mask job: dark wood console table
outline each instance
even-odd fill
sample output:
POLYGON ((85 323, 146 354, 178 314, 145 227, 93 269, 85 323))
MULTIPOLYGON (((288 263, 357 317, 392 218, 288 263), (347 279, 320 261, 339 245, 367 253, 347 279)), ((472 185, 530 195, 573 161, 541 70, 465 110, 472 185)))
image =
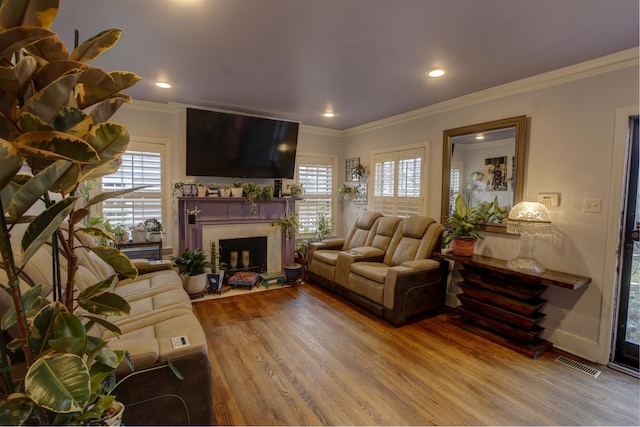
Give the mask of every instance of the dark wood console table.
POLYGON ((118 249, 130 259, 139 258, 145 258, 151 260, 163 260, 162 251, 162 242, 161 240, 157 242, 146 242, 134 243, 130 242, 117 244, 118 249))
POLYGON ((544 328, 538 326, 545 316, 540 310, 547 301, 539 297, 549 286, 555 286, 570 290, 575 290, 590 283, 591 278, 552 270, 548 270, 541 274, 528 274, 507 268, 505 260, 478 255, 470 257, 461 257, 450 254, 434 253, 435 257, 460 263, 463 267, 461 274, 464 280, 459 283, 462 293, 457 295, 462 305, 456 308, 457 315, 452 318, 452 322, 461 327, 518 352, 535 359, 545 351, 553 347, 552 343, 539 337, 544 328))

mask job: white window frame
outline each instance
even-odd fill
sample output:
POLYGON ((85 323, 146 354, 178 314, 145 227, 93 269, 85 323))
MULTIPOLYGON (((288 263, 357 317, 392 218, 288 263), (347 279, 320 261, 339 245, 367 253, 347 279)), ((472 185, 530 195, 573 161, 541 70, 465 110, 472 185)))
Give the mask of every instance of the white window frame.
POLYGON ((303 200, 296 204, 296 211, 299 221, 298 237, 303 238, 307 238, 315 236, 315 228, 305 230, 300 219, 300 209, 306 201, 308 203, 316 199, 330 199, 330 219, 335 228, 336 220, 336 212, 337 198, 335 191, 337 180, 337 160, 336 156, 331 156, 324 154, 298 154, 296 161, 295 182, 299 184, 302 183, 305 190, 303 196, 303 200), (304 187, 304 183, 300 181, 300 166, 304 164, 321 164, 328 165, 331 169, 331 180, 329 194, 315 195, 310 188, 304 187))
POLYGON ((426 193, 428 186, 428 176, 427 165, 429 164, 430 146, 429 142, 423 142, 425 143, 415 144, 374 151, 371 155, 371 175, 370 179, 371 187, 371 209, 386 215, 399 216, 405 216, 400 208, 402 204, 401 199, 398 195, 398 166, 400 161, 404 159, 421 158, 420 183, 419 196, 416 204, 417 210, 416 215, 424 215, 427 211, 426 200, 426 193), (394 162, 394 179, 393 196, 387 197, 383 200, 379 194, 381 189, 377 188, 376 169, 376 164, 382 161, 387 161, 394 162), (386 209, 380 208, 385 201, 387 205, 386 209))
MULTIPOLYGON (((162 174, 161 179, 160 204, 161 210, 161 216, 160 220, 163 226, 164 237, 162 241, 170 242, 172 237, 171 228, 169 222, 169 216, 170 210, 167 206, 169 202, 167 194, 170 190, 169 173, 171 170, 171 163, 168 154, 170 141, 165 139, 138 137, 131 136, 127 151, 160 152, 162 174)), ((102 181, 100 181, 97 191, 102 191, 102 181)), ((98 212, 102 213, 102 203, 97 208, 98 212)), ((145 190, 141 190, 132 194, 144 194, 145 190)))

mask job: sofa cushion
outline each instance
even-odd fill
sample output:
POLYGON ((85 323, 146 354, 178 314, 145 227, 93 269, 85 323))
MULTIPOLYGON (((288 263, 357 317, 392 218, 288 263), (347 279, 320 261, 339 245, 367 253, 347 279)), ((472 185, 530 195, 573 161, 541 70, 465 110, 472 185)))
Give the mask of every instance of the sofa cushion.
POLYGON ((384 283, 380 283, 376 281, 369 280, 362 276, 352 274, 349 283, 351 291, 365 298, 378 304, 382 305, 384 296, 384 290, 385 288, 384 283))
POLYGON ((314 260, 323 262, 323 263, 335 266, 337 261, 337 258, 339 251, 327 250, 320 250, 314 253, 314 260))
POLYGON ((382 284, 386 281, 385 280, 386 274, 389 266, 383 263, 379 262, 369 262, 363 261, 361 262, 356 262, 351 265, 351 272, 350 279, 352 279, 354 274, 382 284))

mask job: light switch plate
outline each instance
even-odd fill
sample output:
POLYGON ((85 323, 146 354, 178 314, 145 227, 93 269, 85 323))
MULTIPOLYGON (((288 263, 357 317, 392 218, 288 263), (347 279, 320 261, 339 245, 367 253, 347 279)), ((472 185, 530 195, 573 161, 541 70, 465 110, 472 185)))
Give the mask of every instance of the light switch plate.
POLYGON ((175 349, 188 346, 191 345, 187 336, 177 336, 179 337, 174 337, 171 339, 173 348, 175 349))
POLYGON ((537 200, 538 202, 543 204, 545 207, 550 208, 554 208, 558 206, 559 204, 559 193, 539 193, 537 196, 537 200))
POLYGON ((600 213, 602 208, 602 199, 598 199, 594 198, 595 199, 584 199, 583 204, 583 212, 588 213, 600 213))

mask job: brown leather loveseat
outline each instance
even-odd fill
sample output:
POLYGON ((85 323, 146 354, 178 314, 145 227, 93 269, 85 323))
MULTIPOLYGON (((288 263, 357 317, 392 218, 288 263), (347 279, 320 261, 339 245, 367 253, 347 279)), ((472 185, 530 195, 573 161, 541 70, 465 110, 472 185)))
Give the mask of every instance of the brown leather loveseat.
POLYGON ((433 253, 440 248, 444 227, 430 218, 419 216, 405 218, 387 217, 371 212, 364 212, 354 223, 345 239, 332 239, 312 244, 308 258, 308 268, 310 280, 344 297, 396 326, 405 323, 413 317, 429 313, 441 313, 444 309, 447 267, 443 262, 432 258, 433 253))

